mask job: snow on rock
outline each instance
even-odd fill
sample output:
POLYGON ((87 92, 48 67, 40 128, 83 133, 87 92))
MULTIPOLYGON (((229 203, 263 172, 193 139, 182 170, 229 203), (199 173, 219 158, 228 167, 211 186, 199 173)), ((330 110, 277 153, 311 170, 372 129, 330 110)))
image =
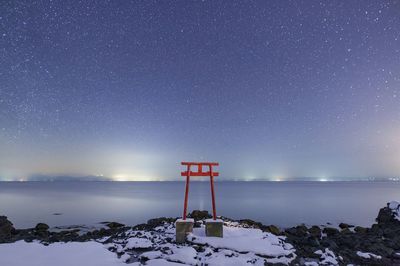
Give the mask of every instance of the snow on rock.
MULTIPOLYGON (((154 259, 156 260, 151 260, 145 263, 147 264, 144 265, 149 266, 183 266, 183 264, 179 263, 172 262, 162 259, 154 259)), ((141 265, 143 264, 139 264, 137 265, 141 265)))
POLYGON ((163 253, 160 251, 148 251, 150 252, 145 252, 139 256, 142 258, 149 259, 156 259, 162 257, 163 253))
POLYGON ((304 265, 307 266, 318 266, 320 265, 316 262, 312 261, 308 262, 305 262, 304 265))
POLYGON ((196 265, 198 261, 198 260, 194 258, 198 255, 195 249, 191 247, 185 246, 179 246, 171 244, 164 245, 164 247, 168 247, 172 253, 172 254, 164 256, 164 258, 168 259, 170 261, 183 263, 191 265, 196 265))
POLYGON ((338 261, 337 260, 336 255, 330 249, 326 248, 325 247, 325 251, 319 250, 315 251, 314 253, 321 256, 320 257, 321 261, 320 260, 320 265, 339 265, 338 261))
POLYGON ((15 266, 29 265, 30 266, 69 266, 73 265, 80 266, 121 266, 126 264, 114 254, 110 252, 101 244, 93 241, 80 243, 78 242, 56 243, 46 246, 36 242, 29 243, 21 241, 9 244, 0 244, 0 265, 15 266))
POLYGON ((220 250, 219 252, 215 252, 208 256, 203 256, 201 265, 218 266, 232 266, 253 265, 262 266, 266 264, 263 259, 255 256, 255 254, 250 253, 242 254, 228 250, 220 250))
POLYGON ((259 229, 249 228, 244 228, 238 223, 224 223, 224 238, 212 237, 206 237, 205 234, 204 222, 200 228, 194 228, 194 232, 188 235, 188 244, 179 245, 174 242, 175 236, 175 223, 166 223, 149 231, 131 230, 122 235, 120 239, 116 238, 113 239, 114 243, 124 243, 124 238, 128 238, 128 243, 122 251, 132 256, 130 261, 134 265, 176 265, 171 263, 178 263, 188 265, 212 265, 216 266, 223 265, 263 265, 266 263, 275 263, 288 264, 296 258, 295 250, 291 244, 285 242, 285 237, 263 232, 259 229), (152 251, 144 252, 139 249, 151 246, 152 251))
POLYGON ((400 222, 400 203, 396 201, 392 201, 388 203, 389 210, 390 209, 391 209, 398 221, 399 220, 400 222))
POLYGON ((141 249, 151 248, 153 245, 153 243, 149 240, 145 238, 132 237, 127 240, 127 243, 125 247, 127 249, 136 249, 143 248, 141 249))
POLYGON ((356 255, 357 254, 360 257, 367 259, 372 259, 372 258, 376 259, 380 259, 383 258, 379 255, 374 254, 372 253, 357 251, 356 255))
POLYGON ((188 239, 190 242, 198 244, 207 244, 215 248, 224 248, 233 250, 239 252, 252 252, 259 255, 272 257, 289 256, 294 254, 293 246, 285 242, 283 237, 277 236, 270 233, 263 232, 259 229, 231 227, 224 226, 224 238, 214 237, 205 237, 204 228, 195 228, 192 234, 189 234, 188 239))
POLYGON ((129 229, 114 236, 94 241, 81 243, 77 242, 57 243, 46 246, 39 243, 32 243, 18 242, 11 244, 0 244, 0 265, 15 266, 27 265, 26 261, 32 262, 28 266, 52 266, 57 265, 64 266, 68 265, 85 266, 110 266, 119 265, 148 266, 200 265, 221 266, 252 265, 261 266, 267 263, 274 264, 283 264, 287 265, 296 258, 295 250, 292 245, 286 242, 284 236, 278 236, 253 228, 248 228, 238 222, 224 221, 224 238, 205 236, 204 222, 200 222, 201 227, 195 229, 189 236, 186 244, 175 244, 175 223, 167 222, 152 229, 142 230, 129 229))

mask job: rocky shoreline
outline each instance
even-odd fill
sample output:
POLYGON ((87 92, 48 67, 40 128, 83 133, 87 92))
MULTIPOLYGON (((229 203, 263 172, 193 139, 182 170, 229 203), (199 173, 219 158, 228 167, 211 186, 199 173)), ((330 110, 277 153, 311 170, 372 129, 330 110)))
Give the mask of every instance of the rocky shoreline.
MULTIPOLYGON (((189 236, 186 245, 177 245, 174 240, 174 224, 176 218, 161 218, 151 219, 146 223, 131 227, 115 222, 104 223, 104 228, 92 230, 84 230, 75 227, 55 230, 43 223, 37 224, 35 228, 25 229, 16 229, 6 216, 0 216, 0 243, 12 243, 23 240, 27 242, 39 242, 46 245, 58 242, 81 242, 94 241, 104 244, 108 250, 117 254, 124 262, 136 265, 147 265, 146 262, 152 259, 162 258, 168 261, 193 265, 207 265, 207 259, 214 257, 219 259, 223 256, 230 258, 243 259, 249 265, 378 265, 400 265, 400 205, 396 202, 392 202, 380 209, 375 224, 368 228, 341 223, 338 228, 326 226, 311 226, 299 225, 294 227, 282 229, 273 225, 266 225, 250 220, 237 220, 221 217, 225 224, 226 228, 245 228, 256 229, 264 234, 263 238, 272 239, 273 244, 281 247, 281 254, 272 255, 260 252, 247 252, 232 249, 228 255, 225 249, 200 240, 198 236, 189 236), (191 260, 186 260, 172 255, 183 251, 183 247, 187 249, 186 252, 193 253, 191 260), (250 259, 242 258, 247 253, 252 255, 250 259), (222 255, 221 250, 225 250, 222 255)), ((196 221, 195 227, 202 227, 206 219, 211 217, 207 211, 193 211, 189 216, 196 221)))

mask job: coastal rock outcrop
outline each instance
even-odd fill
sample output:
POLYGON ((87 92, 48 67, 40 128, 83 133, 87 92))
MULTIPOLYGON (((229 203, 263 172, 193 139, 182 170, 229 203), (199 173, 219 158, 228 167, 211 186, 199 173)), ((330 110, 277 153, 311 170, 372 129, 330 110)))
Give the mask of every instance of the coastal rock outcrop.
POLYGON ((8 220, 6 216, 0 216, 0 243, 5 242, 7 242, 11 240, 13 235, 17 232, 16 231, 12 223, 8 220))
MULTIPOLYGON (((241 220, 234 220, 224 217, 218 217, 224 221, 224 225, 231 234, 231 240, 223 242, 216 240, 205 238, 200 234, 194 234, 185 245, 180 245, 174 242, 175 224, 176 218, 167 218, 163 217, 152 219, 145 223, 131 227, 115 222, 103 223, 106 227, 86 231, 78 227, 73 227, 55 231, 45 224, 39 223, 35 228, 16 230, 8 219, 4 216, 0 216, 0 243, 24 240, 29 242, 35 240, 47 244, 72 241, 76 242, 93 241, 104 243, 110 251, 122 257, 127 263, 137 262, 144 263, 138 265, 146 265, 147 260, 162 259, 173 262, 196 264, 198 259, 203 262, 226 261, 248 263, 250 248, 257 250, 250 265, 265 262, 265 265, 274 265, 278 262, 289 265, 367 265, 400 265, 400 204, 396 202, 390 202, 384 207, 380 209, 375 223, 370 227, 353 226, 346 223, 308 226, 304 224, 285 229, 281 229, 273 225, 265 225, 249 219, 241 220), (244 245, 237 243, 236 237, 240 231, 245 239, 248 231, 258 236, 244 245), (269 252, 264 254, 255 241, 280 249, 279 255, 269 252), (193 255, 188 261, 186 251, 193 255)), ((187 216, 196 219, 195 231, 200 233, 206 219, 212 216, 206 211, 194 211, 187 216)))

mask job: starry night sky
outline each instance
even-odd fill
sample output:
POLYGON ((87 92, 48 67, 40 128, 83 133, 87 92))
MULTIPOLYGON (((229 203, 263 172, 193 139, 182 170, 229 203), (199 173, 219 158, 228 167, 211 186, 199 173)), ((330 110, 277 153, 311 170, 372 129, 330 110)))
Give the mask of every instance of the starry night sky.
POLYGON ((179 162, 183 160, 220 161, 221 178, 251 179, 284 179, 290 177, 314 177, 318 178, 349 177, 400 176, 400 1, 172 1, 3 1, 0 5, 0 177, 4 180, 27 178, 32 175, 103 175, 118 180, 142 180, 179 179, 179 162))

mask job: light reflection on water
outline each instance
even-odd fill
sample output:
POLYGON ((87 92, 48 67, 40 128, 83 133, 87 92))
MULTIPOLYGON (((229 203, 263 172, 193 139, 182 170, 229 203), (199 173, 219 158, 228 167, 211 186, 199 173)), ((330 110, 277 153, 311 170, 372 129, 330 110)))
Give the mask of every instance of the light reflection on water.
MULTIPOLYGON (((162 216, 173 217, 181 215, 183 206, 184 182, 0 182, 0 215, 6 215, 19 228, 34 226, 37 222, 45 222, 52 226, 59 225, 88 224, 92 225, 104 221, 117 221, 132 225, 144 222, 149 219, 162 216), (62 215, 52 215, 55 213, 62 213, 62 215)), ((274 224, 285 227, 301 223, 310 224, 319 224, 344 222, 368 226, 373 223, 379 209, 391 200, 400 200, 400 182, 216 182, 216 191, 217 214, 238 219, 243 219, 247 218, 259 221, 265 224, 274 224)), ((211 213, 211 202, 208 182, 192 182, 190 186, 189 201, 189 210, 198 209, 208 209, 211 213)))

